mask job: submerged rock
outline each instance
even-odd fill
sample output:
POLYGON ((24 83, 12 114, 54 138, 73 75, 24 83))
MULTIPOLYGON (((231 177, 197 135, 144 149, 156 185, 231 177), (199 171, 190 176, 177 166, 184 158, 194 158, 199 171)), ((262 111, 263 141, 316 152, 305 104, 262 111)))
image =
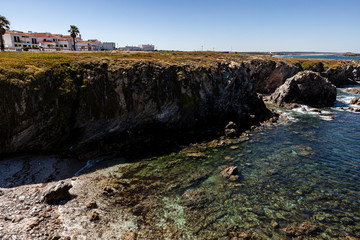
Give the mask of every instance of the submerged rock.
POLYGON ((360 94, 360 88, 351 88, 349 89, 345 89, 344 91, 349 93, 356 94, 360 94))
POLYGON ((230 166, 232 167, 228 167, 221 171, 221 175, 225 178, 231 181, 236 181, 240 178, 238 174, 239 170, 238 172, 238 167, 236 166, 230 166))
POLYGON ((360 97, 357 97, 353 98, 350 102, 350 104, 360 105, 360 97))
POLYGON ((309 105, 315 107, 332 106, 336 99, 336 87, 318 73, 310 71, 301 72, 290 78, 271 95, 271 100, 280 106, 284 106, 288 103, 300 103, 309 105))
POLYGON ((307 236, 314 235, 320 231, 320 229, 316 224, 309 222, 305 222, 301 223, 295 223, 291 225, 286 228, 282 229, 288 236, 294 237, 303 236, 307 236))
POLYGON ((185 207, 192 208, 202 208, 208 203, 212 202, 212 200, 208 194, 203 190, 199 189, 194 189, 196 190, 187 191, 182 195, 179 201, 180 205, 187 206, 185 207))
POLYGON ((47 203, 54 203, 71 198, 71 193, 70 195, 69 191, 72 187, 72 185, 63 181, 59 182, 61 183, 52 186, 46 190, 45 191, 42 195, 41 201, 47 203))

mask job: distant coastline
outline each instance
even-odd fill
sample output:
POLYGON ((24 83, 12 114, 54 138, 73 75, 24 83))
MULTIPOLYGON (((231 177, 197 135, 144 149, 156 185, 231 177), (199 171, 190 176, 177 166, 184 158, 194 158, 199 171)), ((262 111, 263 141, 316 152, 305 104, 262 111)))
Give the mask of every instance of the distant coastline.
POLYGON ((273 57, 293 58, 303 58, 316 59, 320 59, 339 60, 343 60, 352 61, 350 60, 360 61, 360 55, 355 55, 351 56, 347 55, 343 55, 325 54, 309 54, 305 55, 277 55, 273 57))
POLYGON ((336 54, 332 55, 335 56, 344 57, 342 56, 346 57, 360 57, 360 54, 358 53, 353 53, 349 52, 347 53, 336 54))

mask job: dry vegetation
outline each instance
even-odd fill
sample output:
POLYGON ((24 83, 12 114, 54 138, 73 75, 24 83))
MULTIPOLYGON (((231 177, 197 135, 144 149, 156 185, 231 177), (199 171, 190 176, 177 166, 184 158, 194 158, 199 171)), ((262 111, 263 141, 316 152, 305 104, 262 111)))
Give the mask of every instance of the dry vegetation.
POLYGON ((271 60, 277 62, 284 62, 292 64, 300 63, 305 70, 322 61, 324 67, 335 68, 346 64, 350 61, 336 60, 303 59, 289 58, 280 58, 267 56, 251 55, 236 53, 202 52, 188 52, 168 51, 146 52, 134 52, 113 51, 109 52, 38 52, 34 53, 28 52, 6 52, 0 53, 0 74, 9 71, 24 71, 31 66, 45 70, 60 64, 68 64, 78 62, 95 61, 104 58, 114 59, 119 64, 129 64, 138 61, 147 61, 162 64, 186 64, 202 66, 206 67, 221 62, 227 62, 231 61, 240 62, 255 59, 271 60))

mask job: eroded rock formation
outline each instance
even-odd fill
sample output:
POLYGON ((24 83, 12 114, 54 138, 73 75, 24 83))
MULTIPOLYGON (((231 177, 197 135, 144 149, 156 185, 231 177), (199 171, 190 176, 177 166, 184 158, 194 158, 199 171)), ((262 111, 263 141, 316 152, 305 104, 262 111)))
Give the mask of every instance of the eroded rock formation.
POLYGON ((318 73, 310 71, 301 72, 290 78, 271 95, 271 100, 280 106, 284 106, 289 103, 300 103, 309 105, 315 107, 332 106, 336 99, 336 88, 333 84, 323 77, 318 73))

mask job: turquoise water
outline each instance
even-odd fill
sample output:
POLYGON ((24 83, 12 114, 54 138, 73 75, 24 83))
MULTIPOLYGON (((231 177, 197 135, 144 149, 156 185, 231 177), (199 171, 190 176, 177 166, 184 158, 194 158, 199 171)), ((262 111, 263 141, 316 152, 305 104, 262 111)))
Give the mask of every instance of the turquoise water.
POLYGON ((342 111, 338 107, 347 107, 350 99, 356 95, 346 93, 339 89, 337 101, 334 108, 319 109, 315 112, 308 108, 285 112, 290 120, 281 124, 262 127, 248 132, 238 139, 228 140, 215 140, 211 142, 194 144, 167 155, 145 159, 121 169, 122 177, 111 180, 117 190, 113 200, 116 207, 125 209, 138 217, 139 237, 155 237, 169 239, 228 239, 232 237, 247 239, 290 239, 295 236, 301 239, 333 239, 360 238, 360 113, 342 111), (231 181, 221 176, 221 171, 228 166, 237 166, 239 170, 239 178, 231 181))
POLYGON ((360 60, 360 56, 341 56, 323 55, 290 55, 288 56, 282 56, 280 57, 301 58, 319 59, 324 59, 341 60, 360 60))

